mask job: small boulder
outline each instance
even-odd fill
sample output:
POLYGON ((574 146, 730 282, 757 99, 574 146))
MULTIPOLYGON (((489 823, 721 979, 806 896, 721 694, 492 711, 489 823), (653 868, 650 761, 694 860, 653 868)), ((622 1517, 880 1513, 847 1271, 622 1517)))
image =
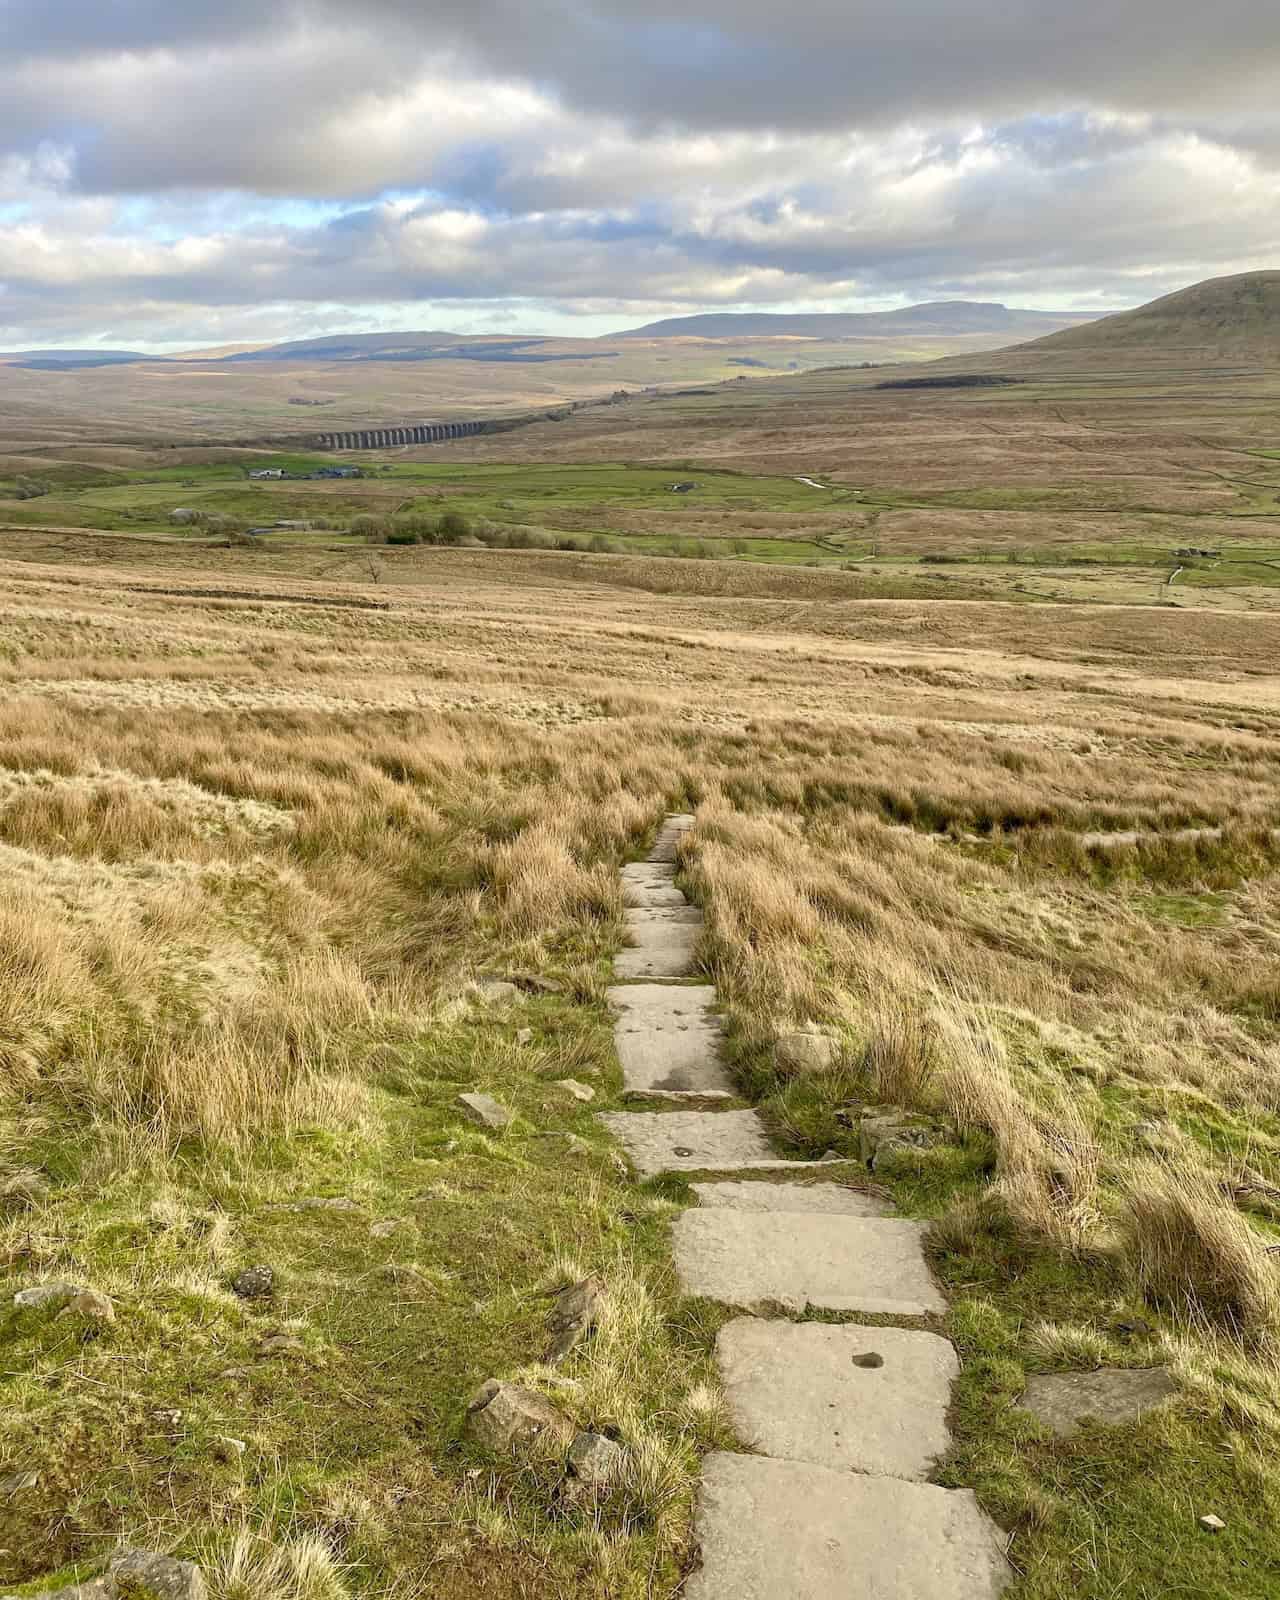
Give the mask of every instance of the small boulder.
POLYGON ((144 1551, 128 1550, 111 1562, 108 1574, 118 1600, 205 1600, 207 1589, 201 1570, 191 1563, 144 1551))
POLYGON ((534 1038, 534 1030, 529 1027, 523 1027, 518 1030, 515 1035, 516 1043, 521 1046, 526 1046, 532 1043, 534 1038))
POLYGON ((474 982, 469 986, 468 993, 476 1003, 492 1007, 506 1006, 520 998, 520 991, 516 984, 503 979, 485 978, 474 982))
POLYGON ((225 1463, 236 1463, 245 1455, 247 1448, 247 1442, 230 1436, 218 1436, 213 1440, 212 1451, 214 1458, 225 1463))
POLYGON ((508 1127, 513 1119, 513 1114, 500 1103, 488 1095, 480 1093, 465 1093, 458 1096, 456 1104, 470 1120, 492 1131, 500 1131, 508 1127))
POLYGON ((572 1432, 572 1425, 558 1409, 536 1391, 490 1378, 477 1392, 468 1406, 467 1425, 469 1433, 480 1444, 495 1452, 503 1452, 515 1445, 527 1444, 541 1438, 568 1439, 572 1432))
POLYGON ((72 1315, 82 1317, 88 1320, 109 1323, 116 1321, 116 1310, 113 1302, 107 1295, 87 1287, 75 1295, 60 1314, 64 1316, 72 1315))
POLYGON ((581 1338, 596 1327, 604 1314, 607 1290, 604 1280, 594 1274, 555 1293, 546 1321, 550 1342, 543 1359, 549 1365, 564 1358, 581 1338))
POLYGON ((945 1131, 928 1118, 896 1107, 872 1107, 865 1110, 859 1123, 859 1155, 864 1164, 877 1171, 877 1158, 883 1148, 885 1155, 881 1158, 881 1165, 886 1164, 891 1149, 907 1147, 918 1149, 931 1148, 946 1139, 945 1131))
POLYGON ((608 1487, 618 1481, 625 1461, 625 1452, 622 1446, 604 1435, 592 1432, 580 1432, 574 1439, 568 1451, 567 1465, 570 1476, 589 1486, 599 1488, 608 1487))
POLYGON ((579 1081, 571 1079, 554 1080, 554 1086, 563 1090, 579 1102, 587 1103, 595 1099, 595 1090, 579 1081))
POLYGON ((800 1075, 830 1071, 838 1065, 840 1057, 840 1040, 830 1031, 811 1023, 802 1028, 785 1032, 779 1035, 775 1043, 774 1056, 777 1067, 784 1072, 800 1075))
POLYGON ((40 1172, 24 1170, 0 1180, 0 1211, 9 1210, 17 1211, 35 1206, 46 1198, 50 1190, 50 1183, 40 1172))
POLYGON ((369 1230, 371 1238, 384 1239, 393 1235, 401 1223, 396 1219, 388 1219, 372 1223, 369 1230))
POLYGON ((1210 1513, 1199 1517, 1198 1522, 1199 1527, 1204 1531, 1215 1534, 1224 1531, 1227 1523, 1214 1514, 1210 1513))
POLYGON ((39 1472, 32 1470, 20 1470, 0 1477, 0 1503, 11 1501, 20 1495, 38 1487, 40 1480, 39 1472))
POLYGON ((321 1210, 340 1212, 355 1212, 360 1210, 359 1205, 348 1197, 342 1196, 329 1197, 319 1196, 310 1196, 296 1203, 291 1209, 298 1212, 321 1210))
POLYGON ((259 1343, 256 1353, 260 1358, 297 1358, 305 1355, 305 1346, 299 1337, 285 1330, 279 1330, 265 1336, 259 1343))
POLYGON ((82 1286, 60 1281, 52 1281, 15 1292, 13 1299, 14 1306, 19 1309, 40 1309, 64 1306, 83 1292, 82 1286))
POLYGON ((275 1290, 275 1274, 273 1269, 266 1265, 258 1265, 241 1270, 232 1280, 231 1289, 239 1297, 247 1300, 272 1298, 275 1290))

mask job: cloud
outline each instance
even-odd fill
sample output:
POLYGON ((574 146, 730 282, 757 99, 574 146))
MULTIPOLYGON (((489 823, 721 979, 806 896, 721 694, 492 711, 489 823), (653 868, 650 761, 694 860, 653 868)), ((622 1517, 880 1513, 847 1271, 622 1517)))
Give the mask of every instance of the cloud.
POLYGON ((869 302, 961 293, 1033 303, 1126 303, 1214 272, 1274 263, 1280 238, 1280 50, 1273 19, 1253 0, 1193 8, 1179 0, 1059 3, 999 0, 797 0, 783 11, 760 0, 519 0, 365 1, 357 8, 327 0, 191 0, 185 3, 8 0, 0 18, 6 73, 0 112, 0 344, 82 338, 110 327, 130 337, 231 338, 269 314, 285 331, 329 317, 337 328, 377 317, 518 316, 521 324, 710 305, 869 302))

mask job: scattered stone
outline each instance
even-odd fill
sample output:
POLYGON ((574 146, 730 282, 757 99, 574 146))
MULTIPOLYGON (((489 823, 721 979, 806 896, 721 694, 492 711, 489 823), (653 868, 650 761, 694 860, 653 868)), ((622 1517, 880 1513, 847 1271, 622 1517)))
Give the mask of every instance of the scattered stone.
POLYGON ((217 1436, 213 1442, 213 1453, 216 1459, 225 1462, 234 1463, 238 1461, 245 1455, 247 1448, 247 1443, 242 1440, 228 1436, 217 1436))
POLYGON ((536 1391, 490 1378, 477 1392, 468 1408, 467 1430, 482 1445, 495 1452, 503 1452, 515 1445, 526 1444, 545 1436, 566 1441, 573 1433, 572 1424, 557 1408, 536 1391))
POLYGON ((1030 1376, 1020 1403, 1058 1436, 1069 1439, 1086 1419, 1113 1426, 1135 1421, 1176 1394, 1179 1388, 1164 1367, 1141 1369, 1102 1368, 1095 1371, 1030 1376))
POLYGON ((723 1027, 714 1010, 715 989, 708 985, 636 984, 612 986, 608 991, 609 1004, 619 1013, 615 1029, 615 1042, 626 1090, 645 1092, 666 1092, 728 1093, 732 1087, 721 1058, 723 1027))
POLYGON ((53 1281, 16 1292, 13 1298, 14 1307, 21 1309, 38 1309, 64 1306, 83 1292, 82 1287, 62 1281, 53 1281))
POLYGON ((517 1044, 521 1046, 526 1046, 532 1043, 534 1038, 534 1030, 530 1027, 523 1027, 516 1031, 515 1039, 517 1044))
POLYGON ((894 1107, 870 1107, 864 1111, 859 1124, 859 1158, 873 1170, 877 1169, 877 1157, 883 1148, 888 1153, 894 1148, 910 1147, 916 1149, 931 1148, 945 1139, 945 1131, 929 1118, 894 1107))
POLYGON ((589 1086, 572 1079, 554 1080, 554 1086, 563 1090, 569 1094, 576 1100, 583 1103, 587 1103, 595 1099, 595 1090, 589 1086))
POLYGON ((325 1210, 339 1212, 357 1212, 361 1209, 358 1204, 348 1197, 342 1196, 331 1197, 311 1196, 300 1201, 290 1209, 299 1212, 318 1210, 325 1210))
POLYGON ((250 1369, 239 1366, 233 1366, 222 1370, 218 1375, 221 1380, 231 1382, 246 1380, 251 1377, 250 1369))
POLYGON ((401 1263, 391 1263, 378 1268, 377 1274, 382 1280, 402 1289, 425 1290, 430 1288, 430 1282, 420 1270, 411 1264, 401 1263))
POLYGON ((255 1353, 261 1358, 277 1357, 292 1358, 305 1355, 305 1347, 302 1340, 295 1335, 283 1330, 268 1334, 260 1342, 255 1353))
POLYGON ((0 1210, 20 1210, 35 1206, 47 1197, 51 1187, 47 1179, 39 1172, 32 1170, 23 1170, 0 1180, 0 1210))
POLYGON ((395 1233, 400 1224, 399 1219, 389 1219, 372 1223, 369 1230, 371 1237, 385 1239, 395 1233))
POLYGON ((74 1296, 61 1312, 60 1316, 78 1316, 94 1322, 113 1323, 116 1319, 116 1311, 114 1303, 107 1295, 87 1287, 74 1296))
POLYGON ((598 1488, 607 1487, 618 1481, 625 1459, 625 1451, 619 1444, 603 1435, 591 1432, 582 1432, 575 1437, 568 1451, 567 1463, 569 1474, 584 1484, 598 1488))
POLYGON ((801 1028, 782 1033, 777 1038, 774 1049, 775 1063, 779 1070, 794 1074, 818 1073, 833 1070, 840 1062, 840 1042, 838 1036, 814 1023, 810 1023, 801 1028))
POLYGON ((1135 1317, 1118 1320, 1114 1325, 1115 1331, 1126 1338, 1150 1336, 1155 1331, 1150 1323, 1141 1317, 1135 1317))
POLYGON ((997 1528, 980 1509, 972 1492, 837 1471, 808 1463, 715 1452, 704 1459, 696 1528, 703 1564, 684 1590, 685 1600, 818 1600, 995 1600, 1011 1580, 997 1528))
POLYGON ((885 1327, 875 1330, 876 1350, 867 1352, 867 1328, 738 1318, 721 1328, 715 1348, 727 1402, 739 1435, 771 1459, 809 1462, 839 1470, 924 1482, 951 1442, 946 1420, 952 1384, 959 1375, 959 1362, 949 1341, 931 1333, 885 1327))
POLYGON ((232 1291, 239 1297, 247 1300, 271 1298, 275 1291, 275 1274, 273 1269, 266 1265, 258 1265, 241 1270, 232 1280, 231 1285, 232 1291))
POLYGON ((33 1600, 206 1600, 207 1590, 201 1570, 190 1563, 144 1551, 124 1550, 115 1557, 104 1575, 88 1582, 41 1593, 33 1600))
POLYGON ((548 1363, 554 1363, 564 1358, 579 1340, 598 1325, 606 1304, 606 1285, 600 1277, 592 1275, 557 1292, 547 1318, 547 1329, 552 1338, 543 1359, 548 1363))
POLYGON ((520 998, 520 990, 515 983, 502 979, 489 978, 475 981, 468 987, 468 994, 475 1002, 494 1007, 509 1005, 520 998))
POLYGON ((159 1427, 172 1431, 178 1429, 183 1422, 184 1414, 180 1409, 172 1408, 154 1409, 151 1414, 152 1419, 159 1427))
POLYGON ((115 1585, 113 1593, 121 1600, 204 1600, 207 1592, 203 1575, 196 1565, 165 1556, 137 1550, 124 1552, 111 1563, 108 1575, 115 1585))
POLYGON ((893 1208, 880 1198, 829 1182, 807 1183, 742 1182, 696 1183, 690 1185, 702 1207, 727 1208, 743 1211, 774 1211, 792 1213, 819 1213, 871 1217, 893 1215, 893 1208))
POLYGON ((503 1105, 488 1095, 480 1093, 465 1093, 458 1096, 456 1103, 471 1120, 492 1131, 500 1131, 508 1127, 513 1119, 513 1114, 503 1105))
POLYGON ((728 1209, 690 1209, 677 1216, 674 1227, 675 1262, 684 1291, 750 1310, 778 1304, 799 1312, 809 1307, 915 1317, 944 1311, 946 1303, 929 1273, 922 1247, 925 1224, 901 1218, 871 1218, 837 1215, 739 1212, 728 1209))
POLYGON ((1202 1516, 1198 1520, 1198 1524, 1202 1530, 1214 1534, 1224 1531, 1226 1527, 1226 1523, 1214 1514, 1210 1513, 1202 1516))
POLYGON ((13 1500, 18 1496, 39 1486, 40 1472, 32 1470, 20 1470, 0 1478, 0 1502, 13 1500))

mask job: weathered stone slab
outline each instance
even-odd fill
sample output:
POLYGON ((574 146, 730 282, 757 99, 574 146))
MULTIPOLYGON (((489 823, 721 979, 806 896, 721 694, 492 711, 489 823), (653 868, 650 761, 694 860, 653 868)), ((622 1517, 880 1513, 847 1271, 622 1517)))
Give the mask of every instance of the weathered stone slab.
POLYGON ((705 1459, 696 1526, 703 1564, 684 1589, 685 1600, 995 1600, 1011 1580, 998 1530, 980 1509, 972 1492, 839 1472, 811 1464, 716 1452, 705 1459))
POLYGON ((1137 1420, 1178 1393, 1178 1387, 1164 1367, 1137 1369, 1107 1369, 1029 1377, 1020 1404, 1061 1437, 1072 1437, 1086 1419, 1109 1425, 1121 1425, 1137 1420))
POLYGON ((922 1248, 923 1224, 902 1218, 876 1218, 717 1209, 688 1209, 675 1220, 674 1234, 676 1264, 685 1292, 749 1309, 776 1303, 798 1311, 811 1305, 825 1309, 911 1316, 943 1311, 946 1304, 928 1270, 922 1248))
POLYGON ((711 1008, 716 990, 709 986, 654 985, 612 986, 608 992, 609 1003, 620 1014, 615 1028, 615 1043, 627 1091, 650 1092, 732 1093, 731 1084, 719 1055, 723 1028, 711 1008))
POLYGON ((686 814, 675 814, 667 817, 659 830, 653 847, 648 855, 647 860, 652 863, 674 863, 677 858, 676 853, 677 845, 685 833, 693 826, 694 820, 693 816, 686 814))
POLYGON ((858 1327, 739 1318, 722 1328, 717 1338, 717 1358, 735 1428, 746 1443, 770 1458, 812 1462, 838 1470, 924 1481, 951 1442, 945 1416, 959 1364, 950 1341, 930 1333, 884 1327, 858 1327))
POLYGON ((688 904, 686 897, 669 881, 661 883, 623 882, 623 905, 629 908, 654 910, 687 908, 688 904))
POLYGON ((884 1200, 830 1183, 775 1183, 743 1181, 739 1182, 698 1183, 691 1185, 702 1207, 732 1209, 749 1212, 817 1213, 867 1217, 893 1216, 893 1208, 884 1200))
POLYGON ((694 971, 694 954, 702 928, 702 914, 695 907, 653 910, 631 909, 625 913, 629 946, 615 958, 615 972, 621 978, 680 977, 694 971))
POLYGON ((619 1139, 640 1176, 645 1177, 668 1171, 733 1171, 749 1169, 809 1170, 818 1163, 788 1162, 777 1158, 770 1146, 763 1124, 754 1110, 714 1112, 640 1112, 600 1113, 600 1121, 619 1139))

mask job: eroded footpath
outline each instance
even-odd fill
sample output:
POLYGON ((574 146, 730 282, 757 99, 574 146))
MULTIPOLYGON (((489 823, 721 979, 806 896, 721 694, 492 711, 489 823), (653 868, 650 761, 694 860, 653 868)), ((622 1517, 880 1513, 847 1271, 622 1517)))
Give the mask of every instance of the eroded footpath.
POLYGON ((641 1179, 668 1172, 716 1176, 691 1185, 699 1203, 679 1216, 673 1234, 682 1290, 743 1312, 720 1329, 715 1354, 735 1427, 750 1453, 716 1452, 705 1459, 695 1525, 701 1565, 684 1591, 687 1600, 992 1600, 1011 1580, 1000 1533, 969 1490, 945 1489, 926 1480, 951 1441, 945 1416, 960 1363, 949 1341, 930 1331, 844 1321, 793 1321, 811 1311, 915 1320, 946 1309, 923 1253, 923 1225, 894 1215, 888 1205, 820 1177, 824 1164, 779 1159, 757 1112, 736 1103, 725 1063, 714 988, 694 981, 702 915, 676 887, 680 841, 694 818, 668 816, 646 861, 623 869, 630 945, 615 965, 621 982, 609 990, 626 1093, 646 1108, 603 1115, 641 1179))

